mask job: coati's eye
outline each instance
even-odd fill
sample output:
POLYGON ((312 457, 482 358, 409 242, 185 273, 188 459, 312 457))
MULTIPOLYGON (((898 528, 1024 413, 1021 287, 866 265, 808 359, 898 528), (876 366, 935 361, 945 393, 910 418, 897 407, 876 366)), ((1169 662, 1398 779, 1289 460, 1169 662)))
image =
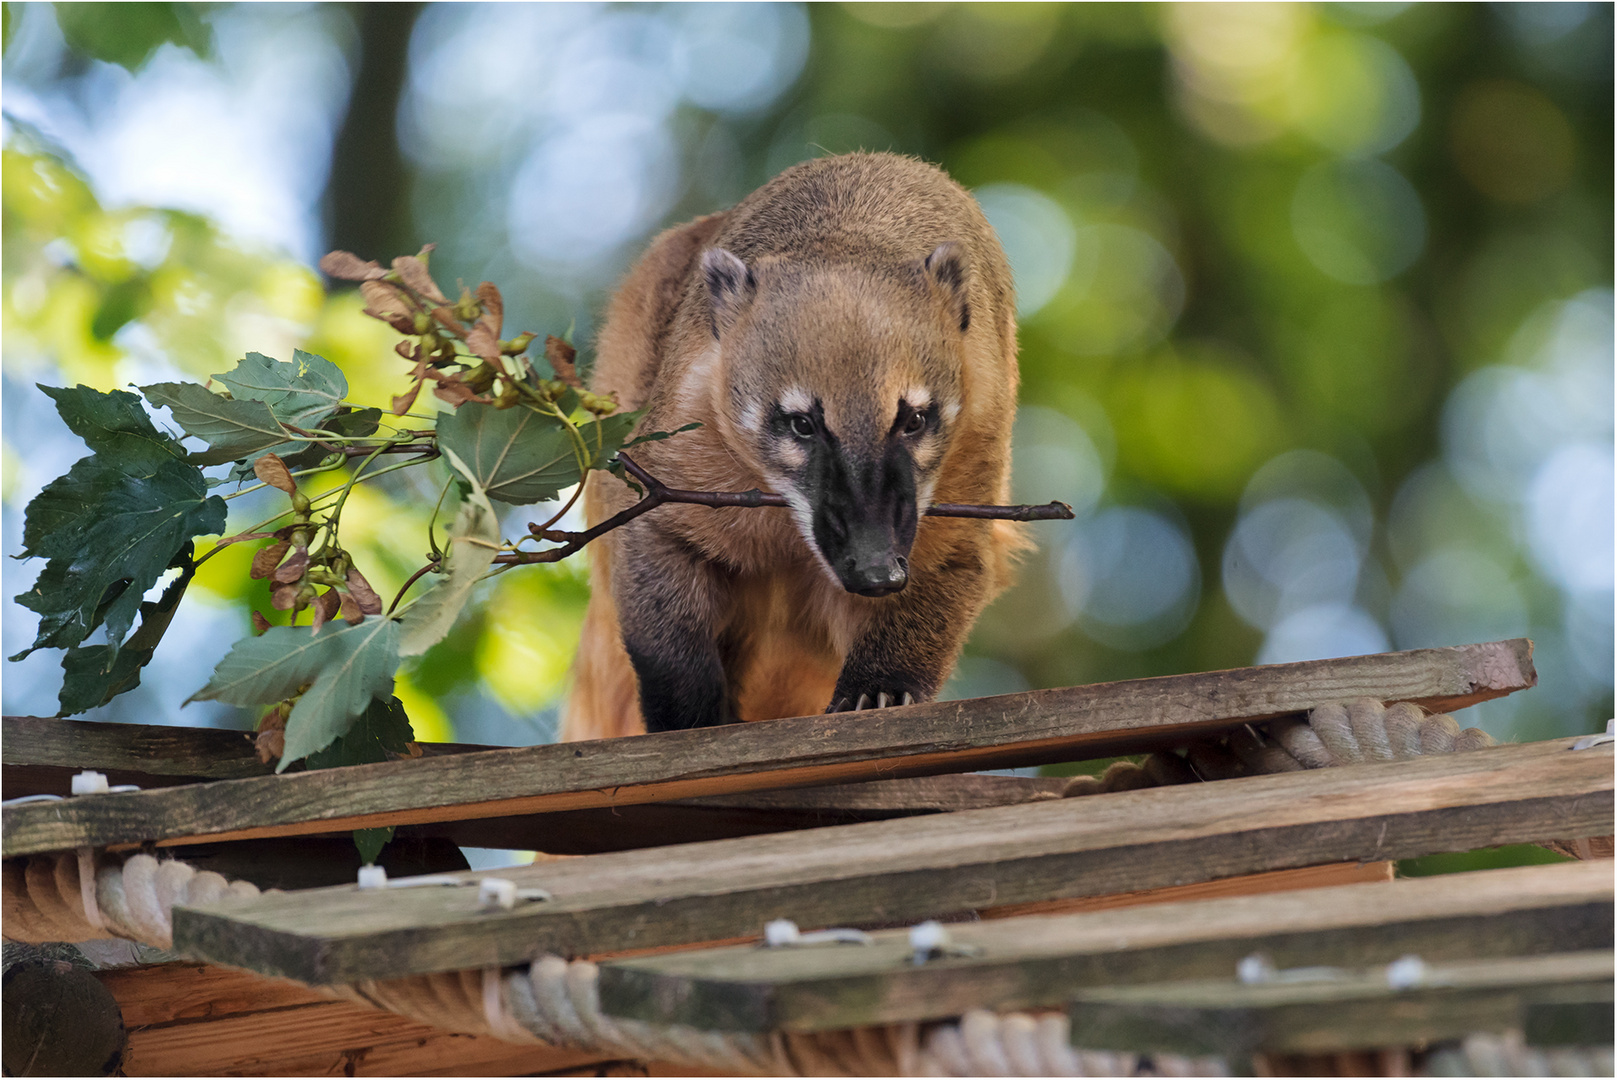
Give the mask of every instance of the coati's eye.
POLYGON ((815 422, 808 414, 797 413, 789 415, 788 422, 790 429, 795 436, 805 439, 812 438, 815 433, 815 422))
POLYGON ((927 415, 923 412, 913 409, 900 428, 902 434, 909 436, 919 435, 927 427, 927 415))

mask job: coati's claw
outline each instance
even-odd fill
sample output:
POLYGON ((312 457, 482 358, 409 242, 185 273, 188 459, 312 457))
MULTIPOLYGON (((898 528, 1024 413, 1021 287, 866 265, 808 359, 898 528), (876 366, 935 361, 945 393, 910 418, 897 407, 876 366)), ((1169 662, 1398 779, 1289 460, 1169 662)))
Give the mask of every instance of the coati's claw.
POLYGON ((876 700, 875 707, 879 709, 887 707, 893 703, 893 697, 885 692, 879 692, 876 696, 876 700))
POLYGON ((870 708, 870 696, 863 692, 859 697, 854 707, 854 711, 860 711, 870 708))
POLYGON ((915 700, 913 696, 910 692, 905 692, 902 697, 900 704, 904 706, 908 706, 914 704, 915 700))

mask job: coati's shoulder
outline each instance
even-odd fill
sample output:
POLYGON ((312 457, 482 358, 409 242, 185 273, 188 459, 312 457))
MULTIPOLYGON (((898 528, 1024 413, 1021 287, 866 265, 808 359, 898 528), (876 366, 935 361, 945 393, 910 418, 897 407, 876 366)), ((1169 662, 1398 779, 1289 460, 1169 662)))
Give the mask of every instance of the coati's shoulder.
POLYGON ((607 310, 597 345, 597 361, 590 383, 597 391, 616 393, 622 406, 631 410, 643 406, 655 382, 670 329, 690 283, 697 275, 696 268, 702 251, 709 246, 728 215, 721 211, 669 229, 657 236, 622 281, 607 310))

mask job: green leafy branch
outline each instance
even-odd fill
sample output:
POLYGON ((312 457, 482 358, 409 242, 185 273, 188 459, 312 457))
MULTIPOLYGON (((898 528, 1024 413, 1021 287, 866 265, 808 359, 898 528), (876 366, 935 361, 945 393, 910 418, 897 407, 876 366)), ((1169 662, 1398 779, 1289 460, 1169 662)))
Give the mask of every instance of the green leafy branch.
MULTIPOLYGON (((668 502, 748 508, 785 505, 782 496, 760 492, 693 492, 667 487, 620 451, 680 432, 633 433, 640 417, 581 384, 571 345, 552 335, 543 344, 552 378, 542 376, 529 352, 535 333, 502 340, 503 300, 491 282, 450 301, 427 272, 431 247, 384 267, 341 251, 320 264, 332 277, 358 282, 370 315, 397 329, 409 386, 383 409, 353 404, 345 375, 326 359, 297 350, 289 362, 251 353, 207 385, 171 381, 138 388, 150 407, 167 409, 177 429, 206 446, 196 451, 154 425, 140 396, 126 391, 41 387, 92 452, 44 489, 27 508, 23 556, 49 560, 34 587, 18 599, 42 617, 34 648, 65 649, 61 716, 95 707, 136 686, 198 566, 233 544, 257 542, 248 576, 268 582, 279 624, 254 610, 254 634, 236 644, 193 698, 260 708, 259 753, 282 769, 300 760, 315 768, 409 753, 412 735, 392 688, 401 660, 426 652, 448 633, 483 579, 520 564, 560 562, 611 530, 668 502), (415 572, 386 609, 341 538, 342 515, 355 486, 442 458, 452 469, 427 528, 432 561, 415 572), (634 506, 580 533, 553 528, 576 501, 588 472, 610 468, 644 495, 634 506), (195 555, 196 539, 225 532, 227 501, 267 487, 286 496, 286 508, 195 555), (514 544, 501 538, 494 502, 523 505, 555 500, 569 487, 574 494, 561 509, 514 544), (428 384, 446 407, 429 427, 400 425, 428 384), (333 489, 310 495, 299 479, 333 471, 347 474, 333 489), (437 520, 451 489, 459 495, 445 543, 437 541, 437 520), (406 604, 405 593, 430 573, 434 586, 406 604), (143 599, 167 574, 174 576, 154 602, 143 599), (518 546, 534 540, 554 545, 537 551, 518 546), (222 496, 209 491, 234 482, 238 489, 222 496), (85 644, 99 630, 106 643, 85 644)), ((932 507, 932 515, 1038 518, 1071 515, 1060 503, 1045 507, 932 507)))

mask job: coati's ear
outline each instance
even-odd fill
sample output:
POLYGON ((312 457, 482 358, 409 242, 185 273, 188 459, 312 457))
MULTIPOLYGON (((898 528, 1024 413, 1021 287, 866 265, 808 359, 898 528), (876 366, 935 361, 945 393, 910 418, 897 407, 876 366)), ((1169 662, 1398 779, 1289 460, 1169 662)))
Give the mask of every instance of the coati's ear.
POLYGON ((934 285, 941 290, 962 334, 969 328, 971 316, 969 298, 970 265, 964 246, 955 241, 948 241, 938 246, 922 263, 923 272, 934 285))
POLYGON ((715 338, 730 327, 738 316, 750 303, 756 291, 756 281, 750 268, 738 257, 726 249, 714 246, 703 253, 701 266, 709 298, 712 330, 715 338))

